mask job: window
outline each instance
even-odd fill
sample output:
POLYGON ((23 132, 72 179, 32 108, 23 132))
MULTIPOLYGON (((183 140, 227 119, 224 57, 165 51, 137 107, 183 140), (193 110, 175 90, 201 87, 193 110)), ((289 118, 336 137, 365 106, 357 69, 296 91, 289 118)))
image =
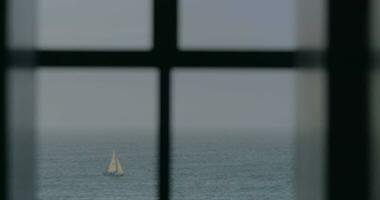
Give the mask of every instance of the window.
MULTIPOLYGON (((378 11, 376 7, 371 7, 369 1, 349 1, 343 6, 336 0, 324 1, 301 1, 297 6, 299 15, 301 50, 301 93, 298 98, 301 110, 298 140, 298 161, 297 199, 359 199, 368 200, 377 195, 372 185, 376 185, 378 181, 377 170, 372 168, 372 164, 377 165, 379 159, 376 155, 377 131, 375 124, 377 118, 376 91, 376 76, 369 77, 378 70, 370 68, 378 63, 377 59, 370 60, 372 55, 377 55, 374 36, 378 11), (370 18, 374 23, 368 23, 370 18)), ((171 107, 175 104, 171 94, 173 69, 178 70, 182 68, 203 69, 258 69, 291 68, 293 64, 291 50, 269 49, 217 49, 200 48, 196 49, 177 48, 180 42, 177 36, 177 0, 160 0, 153 3, 154 13, 152 50, 142 51, 135 49, 119 50, 98 47, 91 49, 41 49, 38 53, 39 66, 50 68, 64 67, 65 69, 84 67, 94 70, 110 66, 114 68, 146 68, 143 66, 155 66, 159 71, 159 98, 157 98, 159 110, 159 199, 170 199, 173 170, 173 141, 171 107)), ((30 199, 34 197, 33 178, 34 165, 33 136, 34 102, 33 49, 33 0, 16 0, 11 2, 2 0, 1 7, 2 11, 1 47, 4 51, 0 56, 3 67, 3 128, 1 151, 3 161, 0 166, 3 175, 0 196, 4 199, 30 199)))
MULTIPOLYGON (((115 13, 103 22, 117 23, 117 26, 106 26, 101 34, 96 32, 99 27, 95 25, 89 29, 77 24, 76 30, 69 30, 71 35, 63 36, 61 41, 57 40, 59 29, 47 30, 39 35, 39 44, 38 61, 41 68, 48 71, 56 68, 70 70, 84 67, 89 71, 103 69, 144 69, 148 66, 154 66, 159 71, 158 86, 158 98, 155 99, 158 106, 159 134, 157 154, 159 158, 158 169, 158 194, 161 199, 183 199, 172 193, 179 189, 172 185, 176 183, 176 159, 175 155, 178 142, 174 122, 177 118, 171 115, 177 110, 172 111, 173 105, 176 105, 176 96, 172 92, 177 83, 176 77, 178 72, 175 70, 190 69, 212 69, 217 74, 219 70, 231 69, 236 70, 279 69, 292 69, 293 65, 294 44, 292 33, 289 34, 289 41, 266 46, 256 41, 245 43, 240 41, 236 43, 232 42, 224 43, 228 41, 228 34, 222 34, 220 42, 210 40, 210 44, 202 45, 205 37, 209 37, 212 32, 201 37, 201 40, 193 40, 191 31, 199 25, 187 25, 187 0, 181 1, 181 8, 177 10, 177 0, 171 0, 164 3, 154 0, 153 11, 154 21, 151 27, 149 22, 150 14, 146 10, 150 4, 146 2, 131 13, 144 12, 148 13, 139 13, 144 22, 140 28, 132 30, 122 26, 128 24, 132 19, 118 21, 113 19, 128 15, 129 8, 119 15, 115 13), (106 40, 115 27, 120 28, 120 35, 113 40, 106 40), (135 30, 141 34, 143 39, 134 41, 133 36, 130 41, 126 35, 136 34, 135 30), (152 31, 152 50, 150 50, 150 42, 149 35, 152 31), (94 32, 86 32, 90 29, 94 32)), ((96 9, 84 15, 79 6, 71 17, 70 23, 78 23, 88 20, 96 20, 91 15, 96 13, 96 9), (76 22, 75 17, 79 18, 85 17, 76 22)), ((43 21, 39 23, 42 32, 44 28, 49 29, 53 27, 43 21)), ((53 11, 57 8, 51 8, 41 0, 40 8, 47 6, 46 10, 53 11)), ((122 5, 121 1, 111 1, 107 5, 122 5)), ((42 20, 48 20, 45 11, 41 11, 42 20)), ((243 31, 248 39, 250 32, 243 31)), ((70 1, 62 3, 70 6, 70 1)), ((291 28, 286 27, 287 31, 291 32, 291 28)), ((99 0, 94 4, 102 4, 99 0)), ((231 37, 239 37, 234 33, 231 37)), ((250 16, 241 16, 245 19, 250 16)), ((66 15, 66 13, 54 13, 59 14, 66 15)), ((137 195, 132 198, 138 199, 137 195)), ((85 5, 94 5, 90 3, 85 5)))

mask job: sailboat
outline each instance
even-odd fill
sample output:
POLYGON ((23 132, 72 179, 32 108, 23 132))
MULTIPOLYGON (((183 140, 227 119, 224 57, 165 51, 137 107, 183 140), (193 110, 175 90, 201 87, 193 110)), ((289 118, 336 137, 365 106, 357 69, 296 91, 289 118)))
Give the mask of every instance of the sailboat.
POLYGON ((107 175, 116 176, 123 176, 124 174, 124 172, 119 160, 116 155, 115 151, 113 151, 112 156, 112 158, 110 164, 109 164, 105 174, 107 175))

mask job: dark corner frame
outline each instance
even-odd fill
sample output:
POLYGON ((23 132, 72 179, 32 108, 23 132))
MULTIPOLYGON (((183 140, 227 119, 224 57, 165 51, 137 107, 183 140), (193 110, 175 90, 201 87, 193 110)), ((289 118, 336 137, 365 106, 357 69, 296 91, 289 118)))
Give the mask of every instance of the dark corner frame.
POLYGON ((166 200, 170 199, 170 152, 171 121, 170 114, 171 96, 170 92, 171 84, 171 68, 251 68, 267 68, 271 69, 280 68, 293 68, 295 64, 294 61, 295 52, 291 51, 247 51, 189 50, 179 50, 177 46, 177 17, 178 13, 177 8, 177 0, 168 0, 162 1, 154 0, 154 46, 152 50, 148 51, 122 51, 92 50, 88 51, 58 50, 43 50, 37 52, 37 66, 53 68, 58 67, 72 68, 81 67, 89 67, 93 68, 100 67, 131 68, 149 68, 156 67, 159 71, 159 96, 159 117, 160 121, 159 126, 159 149, 160 153, 159 170, 159 195, 161 200, 166 200))

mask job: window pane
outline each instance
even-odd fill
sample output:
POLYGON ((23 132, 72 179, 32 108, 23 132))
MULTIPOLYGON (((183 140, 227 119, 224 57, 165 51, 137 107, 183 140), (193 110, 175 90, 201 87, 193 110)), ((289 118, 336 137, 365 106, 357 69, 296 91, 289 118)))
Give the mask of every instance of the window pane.
POLYGON ((235 199, 248 200, 256 199, 279 200, 295 200, 293 181, 294 171, 294 145, 293 140, 295 129, 295 73, 290 70, 256 70, 174 70, 174 100, 173 173, 173 196, 175 200, 235 199))
POLYGON ((295 0, 180 0, 180 48, 185 49, 239 49, 294 49, 296 45, 295 37, 296 31, 295 12, 296 14, 296 4, 295 0))
POLYGON ((152 0, 79 0, 38 0, 38 38, 37 47, 43 49, 143 49, 150 49, 152 41, 152 16, 151 9, 152 0))
POLYGON ((37 141, 38 199, 42 200, 63 199, 87 200, 122 199, 146 199, 150 200, 157 199, 156 189, 157 185, 157 132, 156 83, 157 79, 155 70, 107 69, 42 69, 37 70, 37 80, 38 136, 37 141))

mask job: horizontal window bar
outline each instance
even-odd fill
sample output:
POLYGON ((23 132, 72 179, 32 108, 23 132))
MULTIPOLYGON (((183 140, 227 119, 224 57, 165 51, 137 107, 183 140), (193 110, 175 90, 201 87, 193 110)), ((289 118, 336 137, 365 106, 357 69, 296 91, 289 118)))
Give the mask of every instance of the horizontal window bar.
POLYGON ((273 68, 282 67, 287 68, 295 66, 294 60, 295 52, 289 51, 233 51, 181 51, 174 53, 170 56, 171 60, 161 60, 167 57, 158 52, 150 51, 145 52, 134 51, 129 52, 107 51, 38 51, 37 56, 37 62, 38 66, 101 66, 125 67, 132 66, 136 67, 153 66, 159 66, 159 64, 163 62, 168 63, 172 66, 181 67, 219 67, 256 67, 254 68, 267 67, 273 68))
POLYGON ((42 66, 121 66, 129 65, 132 66, 152 66, 155 64, 152 52, 125 52, 103 51, 37 51, 37 65, 42 66))
POLYGON ((244 67, 293 67, 295 63, 294 62, 294 57, 295 53, 293 52, 261 51, 246 52, 230 51, 181 51, 173 58, 174 66, 185 67, 201 67, 205 66, 210 67, 229 67, 233 66, 244 67))

